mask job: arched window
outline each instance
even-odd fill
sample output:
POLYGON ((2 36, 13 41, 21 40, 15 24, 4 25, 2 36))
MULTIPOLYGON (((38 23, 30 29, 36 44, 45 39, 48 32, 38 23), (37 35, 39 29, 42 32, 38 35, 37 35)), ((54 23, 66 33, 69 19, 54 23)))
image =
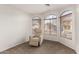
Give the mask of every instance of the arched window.
POLYGON ((67 11, 63 12, 60 16, 60 32, 61 36, 65 38, 72 39, 72 11, 67 11))
POLYGON ((45 25, 44 30, 45 34, 49 34, 56 35, 57 29, 57 17, 54 15, 48 15, 46 18, 45 16, 44 27, 45 25))
POLYGON ((41 29, 41 18, 37 16, 36 16, 32 18, 32 33, 35 35, 37 32, 38 31, 41 29))
POLYGON ((37 20, 42 19, 40 17, 36 16, 31 19, 33 20, 37 20))

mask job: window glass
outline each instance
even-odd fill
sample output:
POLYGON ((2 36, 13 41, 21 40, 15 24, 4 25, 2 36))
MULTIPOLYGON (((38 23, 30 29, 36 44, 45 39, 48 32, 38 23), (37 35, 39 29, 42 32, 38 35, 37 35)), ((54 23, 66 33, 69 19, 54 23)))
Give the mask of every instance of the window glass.
POLYGON ((37 33, 41 32, 41 18, 39 17, 35 17, 33 18, 32 19, 32 31, 33 35, 37 35, 37 33))
POLYGON ((63 13, 62 14, 60 17, 60 32, 61 36, 65 38, 72 39, 72 11, 67 11, 63 13))
POLYGON ((56 19, 52 19, 51 22, 51 34, 52 34, 56 35, 57 33, 57 20, 56 19))
POLYGON ((55 15, 48 15, 45 19, 44 23, 45 29, 45 34, 49 34, 56 35, 57 33, 56 34, 57 30, 57 19, 55 15))

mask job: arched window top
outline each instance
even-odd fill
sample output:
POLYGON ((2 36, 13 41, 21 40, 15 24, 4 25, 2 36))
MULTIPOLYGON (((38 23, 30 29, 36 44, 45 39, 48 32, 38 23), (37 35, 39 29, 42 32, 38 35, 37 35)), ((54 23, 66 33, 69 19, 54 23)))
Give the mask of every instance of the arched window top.
POLYGON ((45 17, 45 20, 51 19, 55 19, 58 18, 54 15, 47 15, 49 16, 45 17))
POLYGON ((36 16, 31 19, 35 20, 42 19, 40 17, 36 16))
POLYGON ((60 16, 65 16, 73 13, 71 12, 73 11, 67 10, 69 11, 65 11, 59 16, 62 17, 60 16))

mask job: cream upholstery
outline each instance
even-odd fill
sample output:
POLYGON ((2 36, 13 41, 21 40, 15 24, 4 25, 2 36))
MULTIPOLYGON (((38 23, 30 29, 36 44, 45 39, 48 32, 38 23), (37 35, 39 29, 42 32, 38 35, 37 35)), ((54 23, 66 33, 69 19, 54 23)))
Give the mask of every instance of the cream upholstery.
POLYGON ((40 44, 39 45, 40 41, 40 38, 38 37, 31 37, 29 43, 29 45, 34 46, 39 46, 40 44))
POLYGON ((40 36, 37 35, 35 36, 31 36, 29 39, 29 45, 34 46, 40 46, 42 43, 43 39, 43 35, 38 35, 40 36))

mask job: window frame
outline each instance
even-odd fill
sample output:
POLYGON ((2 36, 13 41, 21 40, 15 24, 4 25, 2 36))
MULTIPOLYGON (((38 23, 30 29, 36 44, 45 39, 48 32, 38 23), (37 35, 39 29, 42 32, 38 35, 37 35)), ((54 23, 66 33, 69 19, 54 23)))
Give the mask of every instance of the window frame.
MULTIPOLYGON (((67 10, 63 12, 62 12, 60 16, 60 35, 62 38, 63 36, 62 37, 61 31, 62 33, 61 28, 61 24, 62 18, 61 20, 62 17, 66 17, 70 15, 74 15, 73 14, 73 11, 72 10, 67 10), (70 11, 70 13, 68 13, 66 12, 69 12, 70 11), (63 13, 67 13, 67 14, 65 14, 63 13)), ((72 38, 67 38, 69 37, 63 37, 66 38, 72 40, 72 38)), ((72 37, 72 33, 71 32, 71 37, 72 37)), ((73 16, 71 16, 71 17, 72 17, 73 16)), ((72 21, 71 20, 71 22, 72 22, 72 21)))
MULTIPOLYGON (((45 33, 46 32, 45 29, 45 20, 50 20, 50 24, 51 24, 51 20, 54 19, 55 21, 55 18, 57 22, 57 16, 55 14, 52 14, 48 15, 44 18, 44 34, 54 35, 51 33, 52 32, 50 27, 50 32, 49 33, 45 33), (56 16, 56 19, 55 17, 53 18, 54 17, 47 19, 45 18, 53 15, 54 16, 56 16)), ((51 28, 51 25, 50 26, 51 28)), ((57 34, 57 33, 56 32, 56 34, 57 34)))

